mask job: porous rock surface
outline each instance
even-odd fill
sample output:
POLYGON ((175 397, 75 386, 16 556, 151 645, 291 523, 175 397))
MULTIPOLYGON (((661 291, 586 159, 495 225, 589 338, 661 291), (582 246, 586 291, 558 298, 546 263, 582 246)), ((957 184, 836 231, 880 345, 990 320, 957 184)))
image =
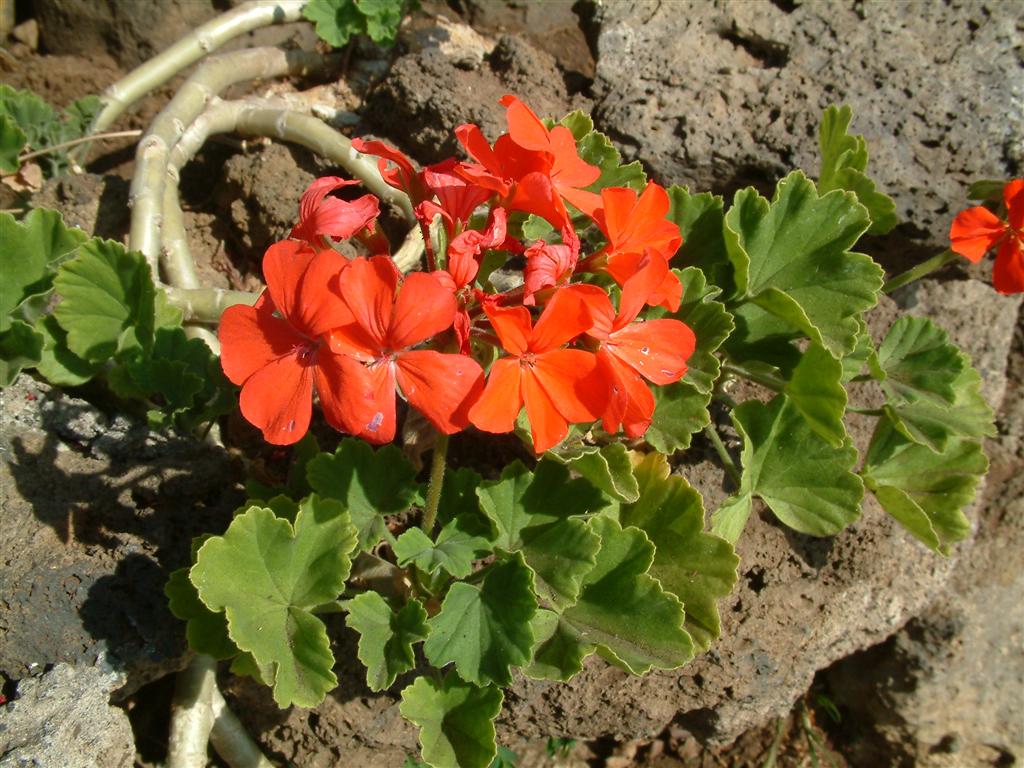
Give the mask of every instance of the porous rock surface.
POLYGON ((75 399, 23 375, 0 393, 0 512, 5 530, 0 539, 0 571, 4 576, 0 601, 0 675, 15 681, 59 662, 91 666, 103 655, 111 667, 126 674, 121 695, 184 665, 183 625, 170 614, 162 592, 170 571, 188 564, 191 536, 225 527, 230 511, 240 502, 229 479, 234 475, 229 457, 192 441, 153 435, 143 425, 121 416, 109 417, 87 402, 75 399))
POLYGON ((930 312, 937 323, 956 335, 956 327, 992 328, 992 334, 969 333, 963 344, 983 374, 983 391, 992 405, 1002 404, 997 421, 999 434, 984 443, 991 465, 975 523, 976 535, 959 559, 947 590, 885 643, 843 660, 827 672, 826 678, 839 703, 849 711, 857 732, 849 757, 854 761, 884 754, 893 764, 940 768, 969 768, 975 766, 1016 764, 1024 755, 1024 609, 1024 479, 1024 328, 1020 313, 1021 297, 999 297, 986 285, 971 281, 952 283, 925 282, 898 297, 910 313, 930 312), (1009 370, 992 379, 988 362, 1013 338, 1009 370))
POLYGON ((131 768, 135 763, 135 746, 131 725, 124 711, 109 704, 110 693, 124 684, 124 675, 111 669, 101 656, 94 665, 60 663, 44 674, 19 680, 15 699, 0 708, 0 768, 131 768))
POLYGON ((938 3, 930 0, 806 3, 759 0, 675 0, 601 4, 594 114, 599 126, 614 137, 629 159, 641 159, 659 180, 727 192, 754 183, 769 191, 776 178, 799 166, 815 173, 818 167, 817 124, 827 104, 849 104, 854 110, 853 130, 866 136, 871 158, 869 170, 884 191, 894 197, 900 219, 910 224, 905 233, 942 247, 953 214, 969 183, 980 178, 1006 178, 1020 173, 1024 159, 1024 24, 1017 4, 1002 2, 938 3))

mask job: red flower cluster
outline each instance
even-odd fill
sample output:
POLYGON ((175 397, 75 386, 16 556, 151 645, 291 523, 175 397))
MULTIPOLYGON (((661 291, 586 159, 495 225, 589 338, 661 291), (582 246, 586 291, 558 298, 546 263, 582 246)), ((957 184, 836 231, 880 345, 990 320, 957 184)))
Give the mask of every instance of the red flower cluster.
POLYGON ((378 201, 370 194, 350 202, 327 195, 351 182, 335 178, 318 179, 303 196, 300 220, 288 240, 271 245, 264 258, 265 291, 255 305, 227 309, 221 322, 222 364, 229 379, 242 386, 241 413, 273 444, 295 443, 308 430, 314 388, 329 425, 377 444, 392 441, 396 430, 396 394, 420 411, 439 431, 451 434, 472 425, 495 434, 512 431, 524 405, 536 452, 544 452, 565 438, 569 424, 601 421, 605 430, 640 438, 651 423, 655 399, 647 384, 666 385, 682 378, 696 341, 691 330, 677 319, 638 320, 646 305, 676 310, 683 290, 667 264, 681 243, 678 227, 666 218, 670 202, 664 189, 651 182, 639 196, 634 189, 610 187, 591 192, 602 172, 579 157, 574 136, 563 125, 549 129, 518 98, 504 97, 509 130, 491 146, 476 125, 462 126, 455 132, 472 161, 449 160, 417 172, 406 156, 380 142, 352 142, 358 150, 378 156, 383 179, 408 194, 429 242, 429 227, 439 215, 447 235, 447 246, 428 254, 428 271, 401 276, 388 255, 345 259, 331 247, 336 239, 357 238, 375 253, 386 241, 377 229, 378 201), (523 285, 502 293, 487 292, 476 280, 485 254, 523 255, 523 285), (540 216, 560 234, 561 242, 523 242, 517 235, 524 213, 540 216), (604 245, 590 255, 583 254, 575 220, 603 235, 604 245), (622 287, 617 308, 604 287, 613 282, 622 287), (485 224, 472 217, 486 203, 485 224))
POLYGON ((976 263, 990 250, 997 248, 993 277, 993 284, 997 291, 1003 294, 1024 293, 1024 179, 1017 179, 1006 184, 1003 190, 1006 220, 1002 220, 985 207, 977 206, 961 212, 956 217, 950 230, 951 250, 976 263))

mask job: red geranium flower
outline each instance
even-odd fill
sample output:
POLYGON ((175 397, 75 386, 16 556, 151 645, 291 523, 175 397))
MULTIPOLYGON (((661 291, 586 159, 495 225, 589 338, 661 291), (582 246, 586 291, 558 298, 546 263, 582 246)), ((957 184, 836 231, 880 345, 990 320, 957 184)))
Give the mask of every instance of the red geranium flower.
POLYGON ((283 445, 295 443, 307 432, 310 421, 314 380, 327 421, 335 428, 342 428, 339 384, 348 361, 331 353, 321 337, 333 327, 352 323, 353 317, 346 304, 327 287, 348 263, 333 250, 313 251, 307 244, 284 240, 271 246, 264 256, 263 267, 267 288, 254 306, 235 305, 225 311, 220 323, 221 363, 225 374, 233 383, 242 385, 240 408, 244 417, 261 430, 268 443, 283 445))
POLYGON ((466 412, 483 383, 483 373, 478 363, 466 355, 410 349, 453 326, 457 303, 449 281, 424 272, 410 274, 400 283, 400 275, 390 258, 379 256, 368 259, 358 258, 349 263, 339 289, 355 321, 335 328, 330 334, 330 349, 356 364, 344 367, 339 417, 346 431, 376 444, 392 441, 396 427, 396 389, 440 431, 449 434, 468 427, 466 412))
POLYGON ((576 297, 568 294, 563 289, 556 293, 534 326, 528 309, 522 306, 500 307, 493 302, 483 302, 484 309, 503 347, 510 355, 494 361, 485 389, 469 413, 470 422, 484 431, 502 433, 511 431, 524 404, 530 425, 535 451, 539 454, 559 443, 568 433, 568 424, 595 421, 604 405, 605 385, 593 376, 597 361, 593 354, 584 350, 564 348, 566 343, 588 330, 592 324, 587 306, 576 297))
POLYGON ((976 263, 991 249, 998 248, 993 272, 993 284, 997 291, 1006 295, 1024 292, 1024 179, 1017 179, 1006 184, 1003 191, 1004 202, 1007 212, 1007 220, 1003 221, 985 207, 977 206, 961 212, 954 220, 950 230, 951 250, 976 263))
POLYGON ((372 224, 379 214, 379 202, 375 195, 367 194, 354 201, 349 201, 327 196, 334 191, 360 182, 334 177, 323 177, 315 180, 303 194, 300 204, 300 221, 291 231, 291 238, 305 241, 318 248, 321 244, 320 238, 324 236, 335 239, 349 238, 372 224))
POLYGON ((602 424, 605 431, 613 435, 621 424, 626 435, 631 438, 641 437, 650 425, 655 407, 654 397, 644 380, 663 386, 680 380, 686 373, 687 361, 694 351, 696 340, 693 331, 679 320, 665 318, 634 322, 645 303, 645 298, 662 283, 669 268, 662 258, 645 258, 636 274, 625 282, 617 314, 606 293, 593 285, 577 285, 569 288, 590 305, 594 326, 587 334, 601 342, 597 354, 601 374, 610 389, 607 405, 602 415, 602 424))
POLYGON ((606 188, 601 191, 602 206, 594 211, 593 218, 607 239, 607 245, 587 260, 590 266, 602 266, 621 286, 636 273, 642 260, 662 259, 666 264, 662 283, 653 287, 650 295, 644 298, 645 303, 662 306, 672 312, 679 308, 682 290, 677 277, 667 268, 667 261, 673 257, 682 243, 679 227, 666 217, 670 209, 670 201, 666 190, 652 181, 638 197, 636 190, 628 188, 606 188))

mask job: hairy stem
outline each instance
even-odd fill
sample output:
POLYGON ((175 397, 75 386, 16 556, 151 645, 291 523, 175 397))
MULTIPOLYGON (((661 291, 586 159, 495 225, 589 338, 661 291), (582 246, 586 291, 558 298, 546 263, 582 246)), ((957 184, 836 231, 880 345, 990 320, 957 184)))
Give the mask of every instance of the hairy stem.
MULTIPOLYGON (((107 88, 101 97, 103 107, 91 126, 90 133, 99 133, 107 128, 137 100, 167 82, 180 72, 227 41, 260 27, 301 20, 306 0, 251 0, 201 26, 157 56, 138 67, 121 80, 107 88)), ((80 163, 89 147, 84 143, 75 154, 80 163)))
POLYGON ((449 440, 449 435, 439 432, 435 443, 432 460, 426 503, 421 528, 427 535, 431 535, 435 524, 440 501, 443 482, 446 466, 446 457, 449 440))
POLYGON ((273 768, 273 764, 264 756, 257 744, 248 733, 239 719, 228 707, 218 688, 214 685, 212 692, 212 710, 214 717, 213 727, 209 737, 210 743, 230 768, 273 768))
POLYGON ((720 459, 725 469, 737 486, 741 486, 741 474, 718 433, 711 423, 704 428, 704 432, 714 448, 720 459))
POLYGON ((207 746, 215 718, 212 704, 215 681, 216 661, 211 657, 200 653, 194 657, 187 668, 178 674, 173 701, 168 752, 167 768, 204 768, 207 764, 207 746))
POLYGON ((135 138, 142 135, 142 131, 137 129, 95 134, 81 137, 53 145, 34 151, 23 154, 18 157, 18 162, 23 163, 34 158, 50 154, 74 147, 84 143, 96 140, 109 140, 123 138, 135 138))
POLYGON ((883 293, 890 293, 910 283, 922 278, 960 257, 959 255, 948 249, 934 256, 884 283, 882 289, 883 293))
POLYGON ((786 382, 779 378, 770 374, 751 371, 740 365, 734 363, 730 363, 723 366, 722 370, 733 375, 740 376, 775 392, 782 392, 785 386, 786 382))
POLYGON ((224 310, 231 306, 238 304, 253 305, 258 295, 247 292, 216 288, 199 288, 189 289, 164 287, 170 303, 182 310, 186 322, 197 322, 214 324, 218 323, 224 310))

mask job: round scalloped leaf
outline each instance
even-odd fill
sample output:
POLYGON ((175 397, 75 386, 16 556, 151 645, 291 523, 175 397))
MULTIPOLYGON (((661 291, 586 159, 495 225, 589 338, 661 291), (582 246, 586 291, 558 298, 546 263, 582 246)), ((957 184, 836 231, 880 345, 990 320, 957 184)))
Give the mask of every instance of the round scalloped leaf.
POLYGON ((6 115, 0 115, 0 172, 7 174, 17 172, 20 166, 20 155, 27 144, 27 136, 12 118, 6 115))
POLYGON ((600 542, 582 521, 571 517, 596 511, 606 505, 602 493, 584 478, 570 479, 569 469, 549 459, 538 463, 535 473, 531 473, 518 461, 506 467, 498 481, 483 482, 477 492, 481 507, 499 531, 493 545, 507 552, 521 552, 529 568, 536 574, 538 595, 559 604, 570 603, 577 597, 582 576, 593 567, 600 542))
POLYGON ((197 590, 189 579, 189 568, 182 568, 172 572, 164 589, 165 594, 169 600, 169 607, 173 615, 179 619, 187 622, 186 635, 190 648, 196 652, 208 655, 219 660, 232 658, 238 654, 238 649, 229 637, 226 617, 224 613, 211 611, 200 599, 197 590))
POLYGON ((0 283, 0 331, 7 330, 12 319, 11 315, 26 299, 48 292, 52 286, 52 275, 58 264, 87 239, 87 234, 78 229, 65 227, 60 212, 40 208, 32 210, 20 223, 9 213, 0 213, 0 273, 4 276, 0 283))
POLYGON ((612 443, 602 446, 579 444, 565 445, 547 453, 548 457, 571 468, 594 486, 618 501, 631 502, 638 498, 639 492, 628 449, 622 443, 612 443))
POLYGON ((14 320, 5 331, 0 332, 0 387, 9 386, 23 368, 35 366, 41 360, 44 340, 43 336, 26 323, 20 320, 14 320))
POLYGON ((253 507, 235 518, 223 536, 209 538, 201 547, 189 575, 204 604, 211 610, 226 612, 230 637, 240 650, 250 652, 260 668, 273 668, 274 697, 279 706, 316 706, 338 682, 332 670, 334 661, 324 623, 312 614, 315 608, 335 600, 343 589, 352 564, 348 556, 356 546, 356 534, 348 513, 339 502, 313 496, 303 501, 293 524, 276 516, 269 508, 253 507))
MULTIPOLYGON (((733 269, 728 257, 723 233, 724 215, 724 203, 722 197, 709 193, 691 194, 686 187, 674 185, 667 189, 671 201, 668 218, 679 226, 683 241, 673 261, 698 269, 729 296, 734 288, 733 269)), ((684 283, 684 302, 688 299, 684 283)))
POLYGON ((434 574, 442 569, 455 578, 460 579, 470 575, 473 561, 491 551, 489 539, 474 535, 463 527, 462 518, 457 518, 441 529, 435 542, 419 528, 409 528, 393 543, 393 549, 399 565, 404 566, 413 563, 426 573, 434 574))
POLYGON ((730 593, 737 579, 738 558, 729 543, 718 537, 704 532, 704 511, 701 496, 682 476, 672 475, 666 456, 651 452, 635 469, 640 489, 639 499, 633 504, 620 508, 620 520, 623 526, 633 526, 643 531, 655 546, 654 560, 648 572, 683 602, 686 616, 685 626, 699 651, 705 651, 720 634, 720 620, 717 601, 730 593))
POLYGON ((843 419, 847 402, 847 393, 842 384, 843 364, 823 348, 813 342, 804 353, 783 390, 789 400, 805 419, 812 430, 834 448, 841 448, 848 438, 843 419))
POLYGON ((940 453, 906 439, 887 418, 882 418, 875 430, 862 472, 865 482, 885 509, 915 536, 935 551, 948 554, 952 543, 968 538, 971 525, 962 510, 974 499, 978 482, 987 470, 988 462, 978 441, 969 439, 951 439, 940 453))
POLYGON ((62 265, 54 279, 54 287, 63 298, 53 313, 67 333, 67 344, 71 352, 89 362, 103 362, 122 350, 147 346, 151 343, 155 316, 155 291, 149 267, 141 253, 127 251, 117 242, 106 240, 92 239, 82 245, 75 257, 62 265))
POLYGON ((402 691, 401 714, 420 728, 419 738, 423 760, 434 768, 488 768, 496 753, 494 720, 501 710, 503 695, 501 690, 492 686, 480 687, 463 682, 455 673, 449 673, 441 683, 422 676, 402 691))
POLYGON ((365 441, 348 438, 340 443, 334 454, 320 454, 307 463, 307 476, 310 486, 322 496, 341 501, 348 510, 358 531, 360 550, 369 550, 380 540, 384 531, 384 515, 408 510, 418 495, 419 487, 415 482, 416 470, 395 445, 387 445, 375 450, 365 441))
POLYGON ((786 396, 780 394, 767 404, 752 400, 743 403, 732 412, 733 423, 743 438, 741 487, 737 499, 729 508, 735 512, 744 510, 739 497, 755 495, 763 499, 782 522, 799 532, 820 536, 834 535, 859 517, 864 487, 861 478, 851 471, 857 461, 857 452, 848 441, 840 448, 834 448, 818 435, 786 396))
POLYGON ((533 573, 526 566, 519 552, 507 561, 492 566, 479 586, 458 582, 451 587, 443 602, 439 613, 429 620, 430 635, 424 645, 424 652, 428 660, 438 668, 452 662, 461 677, 470 682, 481 685, 491 682, 504 686, 511 682, 510 667, 522 665, 528 661, 533 643, 530 621, 537 609, 537 601, 533 591, 533 573))
POLYGON ((738 291, 757 307, 743 306, 747 316, 737 330, 737 343, 748 344, 778 334, 779 326, 804 334, 829 350, 837 358, 854 350, 859 329, 857 316, 877 303, 884 272, 870 257, 848 251, 870 225, 867 212, 853 194, 834 191, 819 197, 813 183, 797 170, 779 182, 771 204, 752 188, 739 191, 725 219, 726 248, 735 270, 738 291))
POLYGON ((415 666, 414 643, 424 640, 429 633, 426 610, 418 600, 411 600, 395 612, 378 593, 370 591, 359 595, 345 604, 347 612, 346 624, 359 633, 358 657, 367 668, 367 685, 373 691, 381 691, 391 686, 398 675, 408 671, 415 666))

